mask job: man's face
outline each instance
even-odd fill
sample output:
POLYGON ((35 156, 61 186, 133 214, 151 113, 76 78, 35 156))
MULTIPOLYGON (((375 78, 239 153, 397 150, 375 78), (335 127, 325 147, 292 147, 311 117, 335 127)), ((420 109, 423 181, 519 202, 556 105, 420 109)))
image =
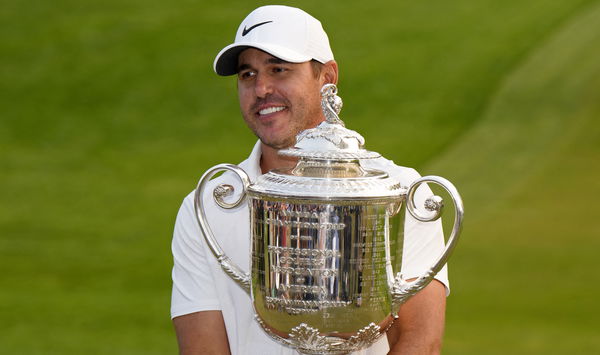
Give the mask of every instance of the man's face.
POLYGON ((238 92, 241 111, 244 119, 248 126, 259 138, 266 145, 276 149, 280 149, 292 146, 295 142, 295 136, 302 130, 313 127, 324 120, 320 105, 320 90, 325 81, 320 77, 316 77, 311 66, 310 62, 296 64, 283 61, 265 52, 252 48, 243 51, 238 57, 238 92))

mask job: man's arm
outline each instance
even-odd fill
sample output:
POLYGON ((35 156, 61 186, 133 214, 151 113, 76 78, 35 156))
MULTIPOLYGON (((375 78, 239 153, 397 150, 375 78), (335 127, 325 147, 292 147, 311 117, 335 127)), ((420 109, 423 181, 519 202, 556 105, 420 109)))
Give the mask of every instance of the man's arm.
POLYGON ((226 355, 230 354, 229 345, 224 322, 221 311, 203 311, 193 313, 173 318, 173 322, 179 346, 179 351, 181 355, 226 355))
POLYGON ((444 329, 446 301, 446 290, 444 284, 434 279, 430 284, 414 296, 401 306, 398 314, 399 318, 394 323, 387 333, 391 351, 387 355, 432 355, 441 353, 441 348, 444 329))

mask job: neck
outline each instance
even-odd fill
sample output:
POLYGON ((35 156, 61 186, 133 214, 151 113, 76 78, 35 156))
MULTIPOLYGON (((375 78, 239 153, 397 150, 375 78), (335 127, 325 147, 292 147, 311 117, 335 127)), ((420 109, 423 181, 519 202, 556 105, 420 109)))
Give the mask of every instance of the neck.
POLYGON ((297 161, 295 159, 288 157, 278 155, 278 150, 274 148, 268 146, 261 142, 261 149, 262 153, 260 163, 261 170, 263 174, 271 170, 276 169, 289 167, 293 167, 297 161))

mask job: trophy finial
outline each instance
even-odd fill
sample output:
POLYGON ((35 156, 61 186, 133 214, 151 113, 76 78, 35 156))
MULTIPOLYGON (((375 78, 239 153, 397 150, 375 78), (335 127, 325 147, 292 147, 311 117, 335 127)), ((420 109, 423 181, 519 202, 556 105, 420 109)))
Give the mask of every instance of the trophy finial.
POLYGON ((343 105, 342 99, 337 95, 338 90, 336 84, 325 84, 321 90, 321 106, 327 122, 331 124, 338 124, 342 126, 345 126, 344 122, 340 119, 338 115, 343 105))
POLYGON ((307 160, 349 160, 378 158, 381 154, 364 149, 365 140, 359 133, 346 128, 344 123, 338 116, 342 106, 342 100, 337 94, 337 87, 333 84, 325 84, 321 90, 321 103, 322 111, 326 119, 315 127, 306 129, 300 132, 296 137, 296 144, 292 147, 280 150, 277 154, 300 158, 307 160))

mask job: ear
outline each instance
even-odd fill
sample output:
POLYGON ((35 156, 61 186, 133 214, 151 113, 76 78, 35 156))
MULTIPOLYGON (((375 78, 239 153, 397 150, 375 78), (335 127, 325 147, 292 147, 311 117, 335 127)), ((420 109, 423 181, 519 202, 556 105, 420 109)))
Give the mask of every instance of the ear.
POLYGON ((324 64, 322 69, 321 72, 321 86, 325 84, 331 83, 337 85, 338 81, 338 67, 337 62, 334 61, 336 60, 331 60, 324 64))

